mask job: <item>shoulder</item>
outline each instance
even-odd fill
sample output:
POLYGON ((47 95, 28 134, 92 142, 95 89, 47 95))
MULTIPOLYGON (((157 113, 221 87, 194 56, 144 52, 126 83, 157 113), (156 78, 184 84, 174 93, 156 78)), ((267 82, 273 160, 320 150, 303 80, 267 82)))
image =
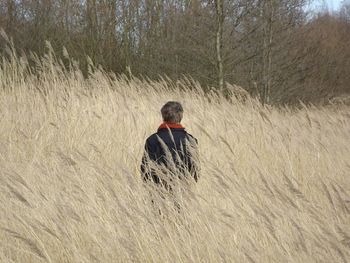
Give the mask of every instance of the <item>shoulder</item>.
POLYGON ((147 144, 152 143, 153 143, 158 141, 158 137, 157 133, 155 133, 151 135, 146 139, 146 143, 149 143, 147 144))
POLYGON ((151 135, 146 139, 145 145, 145 149, 149 152, 153 152, 157 150, 156 149, 158 148, 158 140, 157 136, 158 137, 156 133, 155 133, 151 135))
POLYGON ((191 134, 187 132, 186 132, 188 140, 191 142, 199 143, 198 142, 198 140, 191 134))

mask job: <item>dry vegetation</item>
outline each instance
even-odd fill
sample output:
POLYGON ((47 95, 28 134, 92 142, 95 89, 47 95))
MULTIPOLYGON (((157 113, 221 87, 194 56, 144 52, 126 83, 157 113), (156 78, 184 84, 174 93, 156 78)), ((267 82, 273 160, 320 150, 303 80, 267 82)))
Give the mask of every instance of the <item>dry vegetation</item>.
POLYGON ((0 187, 0 262, 7 262, 285 262, 350 262, 350 136, 349 107, 344 105, 319 108, 307 107, 297 110, 262 107, 256 100, 248 99, 244 103, 236 99, 229 101, 215 94, 204 96, 197 84, 186 80, 173 85, 178 87, 174 90, 165 83, 143 82, 139 80, 116 79, 96 70, 86 81, 78 70, 64 71, 49 56, 37 63, 37 70, 42 71, 36 76, 30 74, 25 58, 15 58, 2 64, 0 71, 0 187), (148 193, 142 185, 138 172, 145 138, 155 130, 160 121, 159 110, 162 104, 170 99, 182 101, 185 109, 184 126, 199 139, 202 169, 200 182, 184 193, 181 213, 174 212, 170 201, 161 217, 150 204, 148 193))

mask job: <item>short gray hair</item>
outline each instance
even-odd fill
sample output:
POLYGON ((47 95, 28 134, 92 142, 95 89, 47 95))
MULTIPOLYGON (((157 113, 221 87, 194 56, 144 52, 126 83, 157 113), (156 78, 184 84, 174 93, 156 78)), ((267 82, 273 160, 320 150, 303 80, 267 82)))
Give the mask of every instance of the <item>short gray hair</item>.
POLYGON ((174 101, 169 101, 161 108, 161 112, 163 119, 164 122, 175 123, 180 123, 182 119, 183 115, 183 109, 182 105, 178 102, 174 101))

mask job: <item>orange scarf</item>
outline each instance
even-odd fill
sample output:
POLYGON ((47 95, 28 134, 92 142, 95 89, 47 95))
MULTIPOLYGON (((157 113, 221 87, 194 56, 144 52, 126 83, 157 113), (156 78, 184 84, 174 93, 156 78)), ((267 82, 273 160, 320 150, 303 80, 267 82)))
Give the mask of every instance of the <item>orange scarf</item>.
POLYGON ((173 128, 176 129, 184 129, 184 126, 180 125, 182 124, 176 123, 167 123, 166 122, 162 123, 159 127, 158 130, 161 129, 169 129, 167 128, 171 129, 173 128))

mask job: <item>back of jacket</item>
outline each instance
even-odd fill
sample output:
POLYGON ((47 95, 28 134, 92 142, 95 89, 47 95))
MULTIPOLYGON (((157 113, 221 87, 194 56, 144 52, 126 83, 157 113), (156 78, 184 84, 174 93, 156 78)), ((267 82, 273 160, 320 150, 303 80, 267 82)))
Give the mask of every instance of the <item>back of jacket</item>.
POLYGON ((144 155, 142 159, 141 170, 142 176, 144 180, 151 180, 157 184, 163 183, 162 182, 157 173, 151 168, 150 161, 164 168, 165 168, 173 174, 182 175, 190 174, 197 182, 198 178, 198 169, 194 154, 195 155, 197 151, 197 140, 191 135, 186 132, 184 128, 170 128, 172 129, 163 128, 158 130, 158 132, 150 136, 146 141, 144 155))

